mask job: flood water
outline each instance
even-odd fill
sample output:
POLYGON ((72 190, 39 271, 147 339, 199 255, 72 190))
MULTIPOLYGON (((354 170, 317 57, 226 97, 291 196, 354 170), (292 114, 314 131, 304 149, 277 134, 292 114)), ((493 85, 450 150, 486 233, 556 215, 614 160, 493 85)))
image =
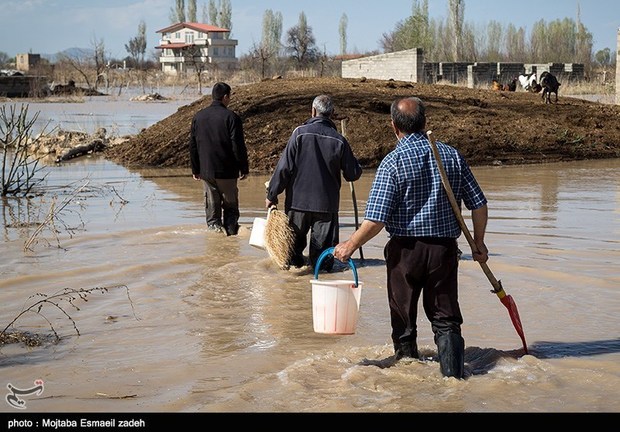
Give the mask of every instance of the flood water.
MULTIPOLYGON (((518 306, 528 346, 527 356, 508 315, 478 264, 473 261, 465 239, 461 237, 460 292, 466 350, 466 379, 461 381, 441 377, 430 325, 421 311, 418 321, 421 360, 379 368, 392 353, 383 256, 386 233, 378 235, 353 256, 362 289, 359 317, 354 335, 319 334, 313 331, 311 272, 307 269, 279 270, 265 251, 248 245, 254 217, 264 217, 264 175, 253 175, 240 183, 241 229, 238 236, 230 237, 205 231, 202 189, 186 169, 127 169, 98 157, 86 157, 48 167, 47 195, 29 200, 6 199, 1 206, 0 330, 40 298, 66 290, 88 289, 85 301, 44 305, 38 314, 30 312, 16 321, 13 330, 60 335, 61 341, 32 348, 17 343, 0 347, 0 387, 29 388, 39 379, 45 383, 43 392, 22 396, 26 412, 325 413, 521 413, 620 413, 620 159, 523 166, 473 167, 490 203, 487 244, 491 253, 488 265, 518 306), (53 204, 59 210, 53 224, 41 225, 53 204)), ((341 197, 341 238, 346 239, 356 227, 350 185, 344 182, 341 197)), ((360 221, 374 172, 368 170, 355 185, 360 221)), ((318 276, 327 280, 352 280, 351 269, 343 265, 340 272, 318 276)), ((3 399, 0 412, 17 413, 16 408, 3 399)))

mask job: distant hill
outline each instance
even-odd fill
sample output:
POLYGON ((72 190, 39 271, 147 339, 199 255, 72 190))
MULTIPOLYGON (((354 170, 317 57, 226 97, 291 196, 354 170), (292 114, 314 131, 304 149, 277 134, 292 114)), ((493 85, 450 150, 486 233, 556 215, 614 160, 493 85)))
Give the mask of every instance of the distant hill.
POLYGON ((51 63, 56 63, 59 57, 63 55, 73 58, 79 58, 94 57, 94 50, 91 48, 84 48, 72 47, 74 48, 69 48, 54 54, 41 54, 41 58, 45 59, 51 63))

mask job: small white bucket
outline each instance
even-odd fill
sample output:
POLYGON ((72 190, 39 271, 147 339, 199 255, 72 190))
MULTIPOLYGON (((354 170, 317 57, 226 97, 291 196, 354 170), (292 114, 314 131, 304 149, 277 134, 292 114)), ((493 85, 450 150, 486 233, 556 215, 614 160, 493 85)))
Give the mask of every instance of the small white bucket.
POLYGON ((333 247, 323 252, 317 261, 315 269, 315 278, 311 280, 312 290, 313 326, 314 332, 338 335, 349 335, 355 333, 358 319, 361 296, 362 284, 357 279, 357 273, 352 260, 350 258, 349 263, 354 273, 355 281, 339 280, 318 281, 318 277, 321 261, 325 256, 333 253, 333 247))
POLYGON ((311 280, 312 286, 313 328, 315 333, 323 333, 339 335, 355 334, 358 318, 361 295, 362 283, 360 283, 356 286, 354 282, 341 280, 327 281, 311 280))
POLYGON ((261 249, 265 249, 265 244, 264 240, 265 236, 265 228, 268 221, 264 218, 255 218, 253 224, 249 241, 249 244, 254 247, 261 249))

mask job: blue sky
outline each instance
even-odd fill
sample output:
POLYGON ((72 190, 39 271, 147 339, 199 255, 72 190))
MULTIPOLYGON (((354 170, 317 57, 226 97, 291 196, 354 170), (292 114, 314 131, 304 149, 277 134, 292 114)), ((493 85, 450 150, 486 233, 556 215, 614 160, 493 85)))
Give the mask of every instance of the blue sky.
MULTIPOLYGON (((108 56, 122 58, 129 55, 123 46, 136 34, 141 19, 146 23, 148 52, 153 51, 160 38, 156 31, 169 26, 169 11, 176 1, 168 0, 0 0, 0 50, 12 56, 19 53, 52 54, 72 47, 91 48, 94 40, 103 40, 108 56)), ((268 9, 283 14, 283 34, 298 22, 299 15, 303 10, 313 31, 318 47, 330 54, 340 54, 339 21, 345 12, 348 18, 347 37, 347 52, 364 52, 380 49, 379 41, 384 33, 391 32, 397 23, 411 14, 412 0, 373 1, 361 0, 320 0, 304 1, 282 0, 231 0, 232 12, 232 37, 239 40, 237 55, 245 54, 261 37, 263 13, 268 9)), ((543 18, 547 23, 556 19, 571 18, 576 21, 578 4, 582 21, 594 37, 594 51, 609 47, 615 53, 617 33, 620 22, 620 0, 515 0, 510 7, 508 2, 493 0, 465 0, 465 21, 482 27, 492 20, 525 28, 528 33, 535 22, 543 18)), ((433 19, 446 19, 448 0, 429 0, 429 13, 433 19)), ((208 4, 208 0, 197 0, 199 18, 204 4, 208 4)))

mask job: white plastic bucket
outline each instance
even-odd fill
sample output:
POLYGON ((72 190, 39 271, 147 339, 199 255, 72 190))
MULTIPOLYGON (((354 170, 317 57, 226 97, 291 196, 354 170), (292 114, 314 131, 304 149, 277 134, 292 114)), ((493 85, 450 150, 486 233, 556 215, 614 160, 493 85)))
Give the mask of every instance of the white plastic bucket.
POLYGON ((264 240, 265 234, 265 229, 267 220, 263 218, 255 218, 253 224, 249 241, 249 244, 254 247, 261 249, 265 249, 265 244, 264 240))
POLYGON ((340 335, 347 335, 355 333, 358 319, 361 296, 362 284, 358 281, 356 269, 351 258, 349 262, 354 274, 354 281, 342 280, 318 280, 318 274, 322 260, 326 255, 333 254, 333 247, 323 252, 317 261, 315 272, 315 278, 311 280, 312 290, 313 328, 316 333, 340 335))

